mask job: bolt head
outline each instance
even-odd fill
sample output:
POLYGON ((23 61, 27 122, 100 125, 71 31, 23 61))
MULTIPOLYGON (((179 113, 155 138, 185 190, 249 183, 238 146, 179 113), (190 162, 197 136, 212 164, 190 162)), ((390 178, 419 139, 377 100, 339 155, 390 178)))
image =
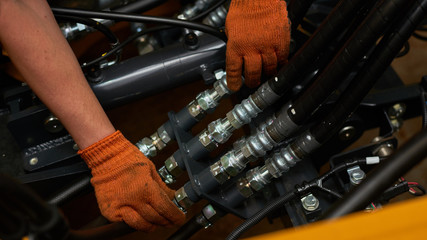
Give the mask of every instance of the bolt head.
POLYGON ((352 139, 355 135, 356 134, 356 130, 354 126, 345 126, 340 130, 339 135, 340 140, 342 140, 343 141, 352 139))
POLYGON ((253 195, 253 192, 248 181, 244 178, 240 178, 236 183, 238 191, 246 198, 248 198, 253 195))
POLYGON ((36 157, 34 157, 29 160, 30 165, 34 166, 35 165, 38 163, 38 158, 36 157))
POLYGON ((194 100, 188 104, 187 107, 188 110, 190 115, 198 121, 202 120, 205 114, 205 112, 202 108, 198 103, 196 100, 194 100))
POLYGON ((397 103, 395 104, 389 108, 388 113, 389 117, 392 119, 399 118, 403 116, 403 115, 406 111, 406 105, 402 103, 397 103))
POLYGON ((179 177, 183 172, 183 171, 178 165, 178 164, 173 156, 173 155, 166 159, 165 164, 166 169, 170 172, 169 173, 175 177, 179 177))
POLYGON ((217 148, 218 145, 217 144, 211 137, 210 132, 209 134, 208 130, 204 130, 199 136, 199 140, 204 147, 209 151, 212 151, 217 148))
POLYGON ((227 172, 226 173, 224 169, 222 166, 220 161, 217 161, 217 162, 210 166, 210 169, 211 173, 217 181, 221 184, 225 183, 229 178, 229 176, 227 172))
POLYGON ((301 199, 301 202, 304 209, 308 211, 312 211, 316 210, 319 206, 319 201, 314 195, 310 194, 301 199))
POLYGON ((166 144, 168 144, 172 140, 168 133, 167 132, 164 126, 165 125, 163 125, 158 128, 157 132, 161 140, 166 144))
POLYGON ((186 210, 194 204, 189 198, 186 193, 184 189, 184 187, 182 187, 176 191, 175 194, 175 199, 178 204, 183 208, 186 210))

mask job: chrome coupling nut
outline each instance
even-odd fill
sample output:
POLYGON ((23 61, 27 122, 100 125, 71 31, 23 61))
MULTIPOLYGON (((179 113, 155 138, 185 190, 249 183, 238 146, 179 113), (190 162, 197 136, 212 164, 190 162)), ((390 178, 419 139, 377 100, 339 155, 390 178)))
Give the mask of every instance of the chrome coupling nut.
POLYGON ((175 199, 182 211, 186 212, 186 210, 190 208, 190 207, 195 203, 191 201, 188 196, 184 189, 184 187, 182 187, 176 191, 175 194, 175 199))
POLYGON ((224 143, 229 139, 232 134, 233 128, 228 120, 229 119, 223 118, 225 119, 219 119, 213 122, 212 122, 208 125, 208 129, 209 133, 214 140, 218 143, 224 143))
POLYGON ((166 184, 171 184, 175 182, 175 180, 174 176, 171 175, 167 169, 166 166, 163 166, 157 170, 158 173, 162 179, 166 184))
POLYGON ((213 138, 209 132, 209 131, 205 129, 205 130, 201 132, 199 136, 199 140, 204 147, 209 151, 212 151, 217 148, 218 144, 217 143, 213 138))
POLYGON ((211 173, 218 182, 218 183, 222 184, 226 182, 230 177, 228 173, 226 172, 221 163, 221 161, 218 161, 216 162, 210 166, 210 171, 211 173))
POLYGON ((148 158, 151 158, 156 156, 157 154, 157 150, 153 142, 150 138, 145 137, 143 139, 136 143, 136 145, 141 152, 148 158))
POLYGON ((166 165, 164 165, 169 173, 175 178, 179 177, 183 172, 184 171, 180 168, 173 155, 166 159, 166 160, 164 164, 166 165))

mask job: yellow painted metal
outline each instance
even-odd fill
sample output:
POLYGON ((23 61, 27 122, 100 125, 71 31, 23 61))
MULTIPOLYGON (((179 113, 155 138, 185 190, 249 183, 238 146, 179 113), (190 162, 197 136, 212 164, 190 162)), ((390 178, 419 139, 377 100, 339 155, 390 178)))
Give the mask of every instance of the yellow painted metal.
POLYGON ((248 240, 306 240, 310 239, 317 240, 328 239, 351 240, 363 240, 367 239, 380 240, 422 239, 426 239, 427 227, 427 197, 419 197, 419 198, 388 205, 383 208, 370 213, 362 212, 352 214, 336 220, 323 221, 292 229, 265 234, 247 239, 248 240))

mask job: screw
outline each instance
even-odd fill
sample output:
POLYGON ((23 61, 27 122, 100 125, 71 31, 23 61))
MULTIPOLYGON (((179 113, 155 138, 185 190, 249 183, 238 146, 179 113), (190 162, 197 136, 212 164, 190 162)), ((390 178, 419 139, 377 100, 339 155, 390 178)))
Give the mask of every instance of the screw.
POLYGON ((406 109, 406 105, 402 103, 397 103, 388 109, 388 114, 391 119, 395 119, 400 117, 405 113, 406 109))
POLYGON ((339 133, 339 138, 344 141, 345 140, 349 140, 354 137, 354 136, 356 132, 356 131, 355 127, 351 126, 347 126, 343 128, 342 128, 339 133))
POLYGON ((78 145, 76 144, 73 145, 73 150, 78 151, 79 149, 78 145))
POLYGON ((186 45, 190 47, 197 47, 198 43, 198 38, 196 34, 192 33, 189 33, 185 35, 185 39, 184 40, 186 45))
POLYGON ((301 199, 301 202, 304 209, 308 211, 312 211, 316 210, 319 206, 319 201, 313 194, 309 194, 301 199))
POLYGON ((353 169, 348 170, 350 175, 350 181, 352 185, 357 185, 361 183, 361 182, 366 176, 365 172, 358 167, 353 169))
POLYGON ((29 162, 31 166, 32 165, 36 165, 38 162, 38 158, 36 157, 32 158, 31 158, 29 162))

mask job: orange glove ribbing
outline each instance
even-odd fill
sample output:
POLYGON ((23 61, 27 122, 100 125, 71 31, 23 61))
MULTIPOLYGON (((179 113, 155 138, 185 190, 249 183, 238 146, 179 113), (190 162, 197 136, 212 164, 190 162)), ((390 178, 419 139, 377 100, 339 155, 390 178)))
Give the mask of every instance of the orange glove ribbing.
POLYGON ((79 152, 91 170, 93 176, 91 182, 95 189, 95 192, 101 212, 107 219, 114 222, 119 221, 123 221, 133 228, 144 231, 151 231, 155 229, 155 226, 169 226, 183 223, 185 216, 175 205, 171 200, 174 195, 174 191, 168 188, 157 173, 154 164, 148 159, 118 131, 113 134, 79 152))
POLYGON ((262 71, 267 75, 272 75, 276 73, 278 64, 282 65, 286 63, 289 52, 290 36, 290 26, 287 15, 286 4, 284 0, 232 0, 230 6, 226 21, 226 32, 228 39, 226 54, 226 60, 227 82, 229 88, 234 91, 239 90, 242 84, 241 78, 243 62, 245 71, 245 84, 249 87, 255 87, 259 85, 262 71))

